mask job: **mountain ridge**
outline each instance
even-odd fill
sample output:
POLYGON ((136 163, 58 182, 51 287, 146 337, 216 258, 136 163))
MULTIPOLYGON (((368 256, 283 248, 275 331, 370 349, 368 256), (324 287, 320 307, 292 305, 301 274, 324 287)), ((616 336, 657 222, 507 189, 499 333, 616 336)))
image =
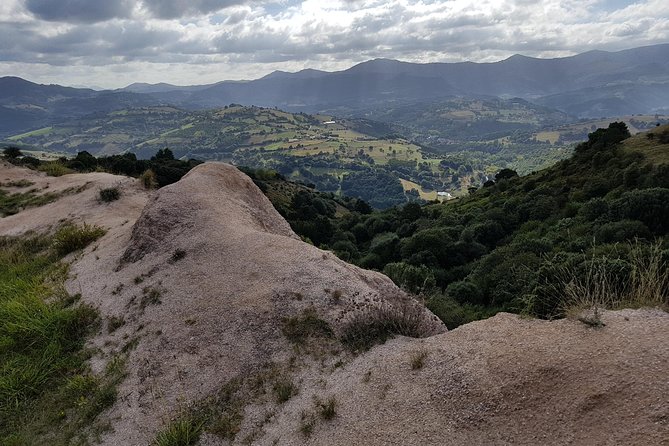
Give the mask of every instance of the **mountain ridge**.
POLYGON ((463 62, 418 64, 387 59, 376 59, 360 63, 342 71, 330 72, 308 69, 294 73, 274 72, 258 79, 246 81, 221 81, 213 84, 182 86, 167 84, 132 84, 121 89, 99 91, 54 85, 42 85, 12 77, 0 78, 0 136, 47 126, 60 119, 96 112, 107 112, 130 106, 172 105, 189 109, 216 108, 233 103, 281 108, 290 111, 314 112, 340 107, 354 114, 373 104, 382 105, 432 100, 451 96, 474 97, 480 96, 517 97, 579 117, 596 117, 643 113, 663 113, 669 109, 669 44, 660 44, 615 52, 593 51, 563 58, 543 59, 515 55, 501 61, 488 63, 463 62))

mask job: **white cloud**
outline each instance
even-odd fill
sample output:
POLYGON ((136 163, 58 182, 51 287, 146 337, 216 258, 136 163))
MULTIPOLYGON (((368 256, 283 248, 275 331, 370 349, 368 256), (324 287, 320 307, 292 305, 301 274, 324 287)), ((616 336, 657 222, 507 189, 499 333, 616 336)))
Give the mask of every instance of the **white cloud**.
POLYGON ((421 62, 472 60, 486 62, 502 59, 516 53, 539 57, 557 57, 594 49, 614 50, 669 41, 669 3, 664 0, 631 1, 619 0, 612 2, 601 0, 471 0, 430 1, 402 0, 305 1, 285 0, 253 2, 244 0, 168 0, 112 0, 101 2, 78 0, 3 0, 0 4, 0 75, 18 75, 41 81, 76 84, 87 83, 118 87, 128 81, 169 82, 184 84, 211 82, 223 79, 254 78, 276 69, 295 70, 307 67, 322 69, 341 69, 370 58, 382 57, 421 62), (87 8, 76 8, 85 2, 87 8))

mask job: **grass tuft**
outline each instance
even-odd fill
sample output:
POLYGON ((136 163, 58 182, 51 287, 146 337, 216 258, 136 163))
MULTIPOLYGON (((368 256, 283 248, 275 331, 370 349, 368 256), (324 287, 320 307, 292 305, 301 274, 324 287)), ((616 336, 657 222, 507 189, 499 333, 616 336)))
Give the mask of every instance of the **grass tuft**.
POLYGON ((318 412, 322 420, 329 420, 333 419, 336 415, 336 411, 337 403, 336 398, 333 396, 329 398, 324 402, 318 401, 317 405, 318 412))
POLYGON ((333 331, 327 322, 319 318, 316 312, 313 308, 308 308, 299 316, 282 319, 282 331, 288 340, 296 344, 303 344, 310 338, 329 338, 333 336, 333 331))
POLYGON ((408 336, 418 338, 428 336, 431 332, 431 326, 422 307, 417 304, 407 303, 399 306, 384 305, 376 307, 370 307, 365 311, 354 314, 343 327, 340 339, 345 346, 353 351, 365 351, 375 345, 383 343, 396 335, 408 336))
POLYGON ((425 361, 428 356, 428 352, 425 350, 421 350, 412 353, 410 359, 410 365, 412 370, 418 370, 423 368, 425 361))
POLYGON ((53 240, 53 246, 58 255, 63 256, 70 253, 84 248, 105 234, 106 230, 101 227, 84 223, 82 226, 78 226, 70 224, 62 226, 56 233, 53 240))
POLYGON ((297 392, 297 388, 291 380, 286 378, 281 378, 274 383, 273 390, 275 394, 277 403, 282 404, 286 402, 292 398, 297 392))
POLYGON ((112 187, 108 188, 104 188, 99 190, 98 195, 99 200, 102 202, 108 203, 119 199, 121 194, 119 187, 112 187))
POLYGON ((152 444, 152 446, 188 446, 193 445, 198 441, 202 431, 202 423, 188 417, 180 419, 170 422, 165 430, 164 430, 158 434, 152 444))
POLYGON ((669 308, 669 265, 664 258, 662 247, 659 243, 648 246, 637 243, 631 245, 629 259, 630 272, 628 277, 621 281, 614 271, 606 267, 606 258, 592 257, 586 264, 586 271, 584 275, 580 275, 568 268, 564 268, 558 272, 563 291, 561 310, 566 315, 594 327, 604 326, 600 318, 602 309, 611 309, 653 307, 669 308))

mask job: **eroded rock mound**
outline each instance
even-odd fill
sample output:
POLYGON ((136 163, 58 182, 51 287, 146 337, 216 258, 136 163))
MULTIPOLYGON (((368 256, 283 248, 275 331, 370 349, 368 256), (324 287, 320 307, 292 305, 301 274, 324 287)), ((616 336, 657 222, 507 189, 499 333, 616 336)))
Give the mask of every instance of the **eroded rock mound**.
POLYGON ((420 304, 400 290, 385 276, 347 264, 332 254, 302 242, 251 180, 232 166, 209 162, 195 168, 179 182, 159 190, 148 203, 133 228, 129 243, 85 258, 74 266, 77 288, 108 317, 122 317, 126 324, 112 333, 99 336, 95 342, 105 354, 99 359, 100 367, 118 352, 131 350, 127 364, 129 374, 119 392, 123 397, 111 411, 114 431, 104 438, 106 444, 146 444, 176 413, 213 395, 232 380, 251 375, 269 364, 295 364, 295 347, 283 329, 288 320, 297 321, 299 335, 300 317, 309 316, 307 324, 324 324, 333 341, 322 368, 346 354, 337 345, 336 339, 353 316, 375 308, 408 312, 419 319, 421 336, 445 331, 443 324, 420 304))

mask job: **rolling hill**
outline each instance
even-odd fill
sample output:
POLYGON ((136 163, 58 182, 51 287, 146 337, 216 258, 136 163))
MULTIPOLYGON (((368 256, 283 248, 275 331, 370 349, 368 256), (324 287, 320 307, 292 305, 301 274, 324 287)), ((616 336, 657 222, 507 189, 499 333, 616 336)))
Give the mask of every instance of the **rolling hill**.
POLYGON ((669 43, 614 52, 593 51, 570 57, 551 59, 539 59, 517 55, 495 63, 437 63, 419 64, 381 59, 368 61, 339 72, 307 70, 296 73, 276 72, 252 81, 222 81, 211 85, 177 86, 166 84, 133 84, 123 89, 111 91, 98 91, 32 83, 15 77, 0 78, 0 137, 48 126, 63 119, 97 112, 104 113, 133 106, 171 105, 189 109, 217 108, 233 103, 281 108, 292 111, 318 112, 328 109, 338 109, 359 116, 371 106, 396 106, 459 97, 473 99, 485 97, 512 98, 516 97, 578 117, 607 117, 625 114, 666 113, 669 99, 669 43))

